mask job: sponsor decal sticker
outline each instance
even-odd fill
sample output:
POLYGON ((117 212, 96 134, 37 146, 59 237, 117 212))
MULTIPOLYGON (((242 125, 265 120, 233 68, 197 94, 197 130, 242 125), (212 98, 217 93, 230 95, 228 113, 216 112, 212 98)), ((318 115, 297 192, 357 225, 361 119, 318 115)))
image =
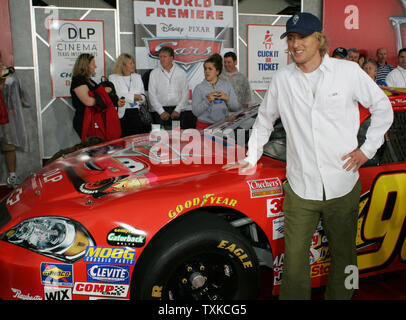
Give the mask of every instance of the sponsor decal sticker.
POLYGON ((24 300, 43 300, 43 299, 39 294, 25 291, 20 290, 22 289, 11 288, 12 293, 12 297, 15 299, 24 300))
POLYGON ((116 246, 141 247, 145 245, 146 237, 146 233, 143 231, 129 226, 129 228, 125 227, 117 227, 113 229, 108 233, 107 237, 107 241, 109 245, 116 246))
POLYGON ((45 300, 55 300, 59 301, 66 300, 72 300, 72 288, 54 287, 48 286, 44 286, 44 296, 45 300))
POLYGON ((41 283, 45 285, 64 286, 73 286, 73 266, 69 264, 55 264, 51 263, 43 262, 40 269, 41 275, 41 283))
POLYGON ((284 238, 284 217, 280 217, 275 219, 274 219, 272 223, 273 225, 273 240, 284 238))
POLYGON ((123 265, 135 265, 135 249, 129 248, 119 248, 107 247, 89 246, 86 250, 83 262, 102 263, 116 264, 123 265))
POLYGON ((283 209, 282 211, 283 206, 283 202, 284 198, 282 197, 279 197, 275 198, 271 198, 266 200, 267 202, 267 217, 274 217, 278 216, 283 215, 283 209))
POLYGON ((92 282, 99 282, 114 283, 129 284, 130 280, 130 267, 128 266, 106 265, 104 264, 87 264, 87 281, 92 282))
POLYGON ((251 180, 247 181, 248 184, 250 189, 250 197, 253 198, 266 197, 276 195, 283 195, 282 184, 279 178, 265 178, 267 179, 263 179, 251 180))
POLYGON ((109 297, 126 297, 129 289, 129 285, 115 284, 94 283, 84 282, 75 282, 73 294, 86 295, 100 296, 109 297))

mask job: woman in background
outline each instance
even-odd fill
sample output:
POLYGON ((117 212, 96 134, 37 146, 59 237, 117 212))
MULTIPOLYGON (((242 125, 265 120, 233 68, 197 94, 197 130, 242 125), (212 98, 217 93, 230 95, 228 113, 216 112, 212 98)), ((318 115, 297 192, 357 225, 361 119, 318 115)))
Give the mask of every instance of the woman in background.
POLYGON ((82 131, 82 126, 85 108, 89 106, 93 106, 97 103, 95 99, 89 95, 89 91, 95 89, 97 85, 91 78, 97 68, 94 57, 93 55, 86 53, 80 55, 75 62, 72 73, 72 78, 70 90, 72 101, 73 106, 75 109, 75 114, 73 120, 73 127, 81 139, 82 131))
POLYGON ((380 86, 387 86, 386 82, 382 80, 376 80, 378 65, 376 61, 372 59, 369 59, 365 61, 362 67, 365 72, 380 86))
POLYGON ((239 103, 235 92, 232 86, 229 82, 220 79, 217 77, 221 74, 223 65, 221 56, 218 54, 214 54, 204 62, 204 74, 205 78, 201 83, 197 85, 193 91, 192 100, 192 109, 193 113, 197 118, 196 129, 203 129, 214 123, 225 119, 228 115, 228 111, 237 111, 239 108, 239 103))
POLYGON ((109 75, 109 80, 113 83, 118 97, 125 97, 125 103, 123 107, 118 109, 118 114, 120 119, 122 131, 122 137, 126 136, 148 132, 149 131, 141 120, 140 115, 140 105, 146 103, 145 93, 142 79, 140 75, 135 72, 135 58, 125 52, 119 56, 113 68, 113 74, 109 75))
MULTIPOLYGON (((97 67, 96 65, 94 56, 85 52, 79 56, 75 62, 72 73, 72 78, 70 90, 73 106, 75 109, 75 114, 73 120, 73 127, 81 139, 82 135, 82 129, 83 119, 86 107, 93 107, 96 103, 96 99, 89 94, 89 91, 96 89, 97 83, 93 80, 91 78, 94 74, 97 67)), ((124 100, 118 100, 117 104, 118 108, 124 105, 124 100)), ((104 89, 109 93, 112 89, 107 87, 104 89)))

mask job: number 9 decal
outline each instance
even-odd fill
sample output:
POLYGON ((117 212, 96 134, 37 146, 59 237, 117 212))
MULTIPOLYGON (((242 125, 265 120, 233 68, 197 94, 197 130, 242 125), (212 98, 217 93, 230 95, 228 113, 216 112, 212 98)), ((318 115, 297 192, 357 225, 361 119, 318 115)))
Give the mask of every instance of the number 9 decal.
POLYGON ((398 252, 400 256, 401 261, 406 262, 406 243, 404 235, 405 228, 406 206, 406 172, 396 172, 394 173, 386 173, 379 175, 371 189, 369 204, 365 206, 366 212, 361 230, 361 237, 365 244, 372 243, 378 244, 373 249, 366 252, 360 252, 358 255, 358 266, 360 270, 383 267, 391 261, 398 252), (400 252, 399 251, 399 246, 402 246, 400 252))

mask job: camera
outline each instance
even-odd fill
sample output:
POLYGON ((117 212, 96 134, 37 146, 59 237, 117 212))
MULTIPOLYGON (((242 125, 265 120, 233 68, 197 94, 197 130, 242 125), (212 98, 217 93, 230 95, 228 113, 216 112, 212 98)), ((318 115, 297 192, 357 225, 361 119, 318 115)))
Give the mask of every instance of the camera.
POLYGON ((14 66, 13 68, 12 66, 6 67, 5 66, 0 69, 0 78, 4 79, 5 78, 6 78, 15 72, 14 66))

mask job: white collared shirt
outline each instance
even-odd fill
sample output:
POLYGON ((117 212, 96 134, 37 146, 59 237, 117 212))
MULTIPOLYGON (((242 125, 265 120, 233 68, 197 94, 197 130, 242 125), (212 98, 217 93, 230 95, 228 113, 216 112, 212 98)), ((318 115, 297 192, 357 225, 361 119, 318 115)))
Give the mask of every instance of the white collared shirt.
POLYGON ((287 150, 287 177, 290 185, 296 194, 305 199, 322 200, 324 187, 326 199, 338 198, 350 192, 359 178, 358 172, 348 171, 342 168, 346 161, 340 159, 358 147, 357 134, 360 124, 358 102, 370 110, 371 116, 371 124, 367 132, 366 139, 360 148, 368 158, 372 158, 384 140, 384 134, 389 128, 393 120, 393 113, 390 101, 384 93, 368 75, 355 63, 348 61, 331 58, 325 55, 319 68, 319 79, 314 95, 308 79, 302 71, 293 63, 275 73, 259 110, 248 145, 249 149, 245 160, 255 165, 263 151, 263 145, 267 142, 272 131, 275 120, 280 117, 286 132, 287 150))
POLYGON ((397 67, 397 68, 393 70, 387 75, 386 80, 386 84, 391 87, 402 88, 406 88, 406 69, 405 69, 400 66, 397 67))
POLYGON ((164 111, 163 106, 176 106, 175 111, 180 112, 191 108, 188 104, 189 92, 186 72, 176 65, 174 64, 169 73, 160 66, 151 71, 149 80, 148 91, 149 98, 152 109, 161 115, 164 111))
POLYGON ((133 73, 128 76, 125 76, 117 74, 111 74, 108 79, 113 83, 116 91, 116 93, 119 98, 124 97, 126 102, 124 106, 118 108, 118 112, 119 118, 123 117, 126 109, 134 108, 139 108, 139 104, 145 103, 145 93, 143 83, 140 75, 136 73, 133 73), (142 100, 138 102, 134 100, 134 94, 138 94, 142 95, 142 100))

